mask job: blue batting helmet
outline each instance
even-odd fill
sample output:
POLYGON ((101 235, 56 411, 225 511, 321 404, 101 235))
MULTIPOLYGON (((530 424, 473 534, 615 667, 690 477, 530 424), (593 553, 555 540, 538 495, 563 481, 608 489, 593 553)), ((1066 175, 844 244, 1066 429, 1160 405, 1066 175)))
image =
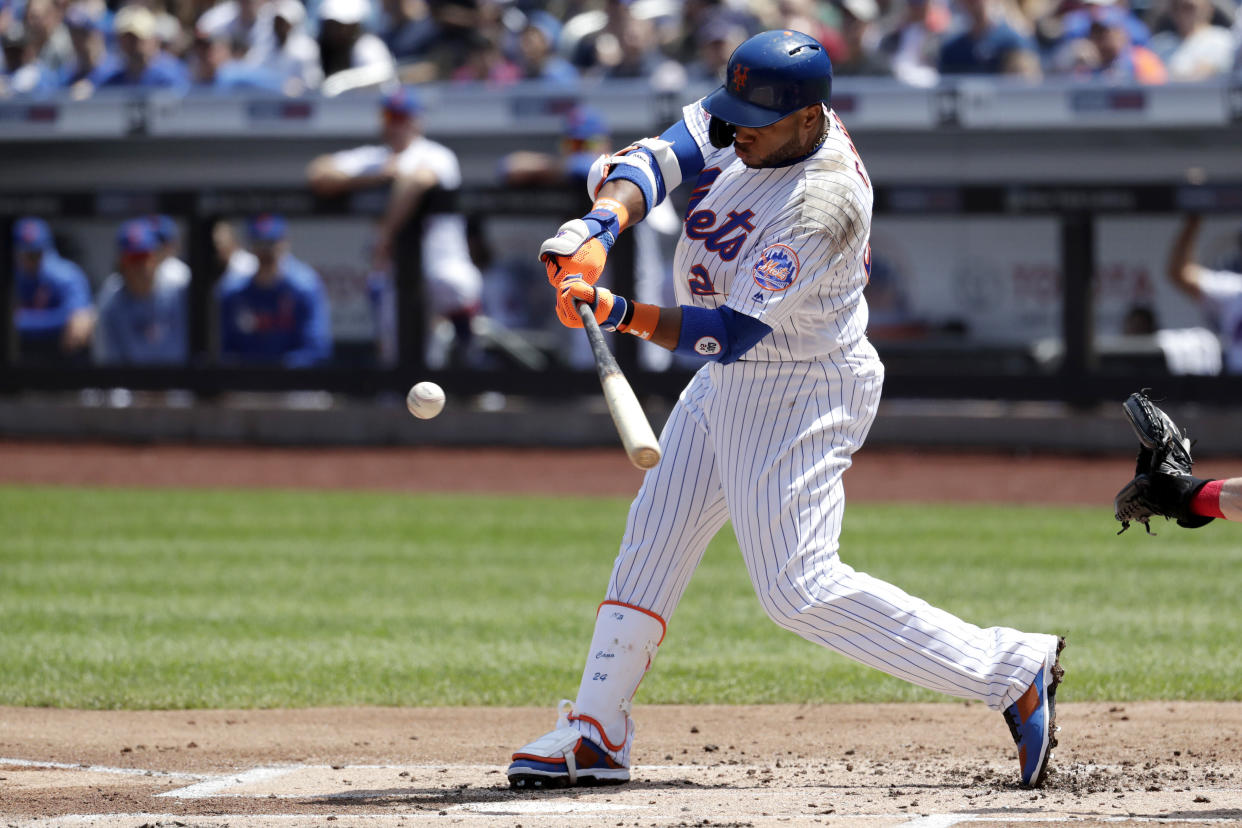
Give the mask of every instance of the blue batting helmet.
POLYGON ((714 118, 736 126, 753 127, 768 126, 800 109, 820 102, 830 105, 832 78, 831 61, 824 47, 813 37, 791 30, 772 30, 755 35, 738 46, 729 59, 726 71, 726 82, 704 100, 704 108, 714 118))

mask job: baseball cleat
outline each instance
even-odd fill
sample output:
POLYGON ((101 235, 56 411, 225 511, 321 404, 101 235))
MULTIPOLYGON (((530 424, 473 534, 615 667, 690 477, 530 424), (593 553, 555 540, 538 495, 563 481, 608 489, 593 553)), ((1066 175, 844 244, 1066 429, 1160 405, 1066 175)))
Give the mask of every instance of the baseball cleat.
POLYGON ((629 769, 615 761, 604 749, 572 727, 560 727, 515 752, 507 772, 511 789, 538 789, 619 784, 630 781, 629 769))
POLYGON ((1018 700, 1004 711, 1003 715, 1017 747, 1023 787, 1036 788, 1042 786, 1046 778, 1052 756, 1051 749, 1058 745, 1055 712, 1055 694, 1065 672, 1059 663, 1059 654, 1065 646, 1065 637, 1058 637, 1054 653, 1050 654, 1030 687, 1018 700))

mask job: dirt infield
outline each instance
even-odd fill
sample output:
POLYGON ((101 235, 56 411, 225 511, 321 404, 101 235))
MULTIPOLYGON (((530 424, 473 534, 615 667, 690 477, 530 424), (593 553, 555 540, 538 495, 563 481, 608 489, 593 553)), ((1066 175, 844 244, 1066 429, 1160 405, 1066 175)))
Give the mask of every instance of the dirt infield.
MULTIPOLYGON (((502 774, 510 750, 550 727, 548 709, 345 709, 210 711, 85 711, 0 707, 0 825, 233 826, 452 824, 456 825, 905 825, 929 828, 965 823, 991 824, 1077 822, 1085 824, 1242 823, 1242 704, 1175 703, 1075 704, 1071 697, 1058 707, 1063 739, 1049 785, 1039 792, 1019 789, 1013 747, 999 716, 977 704, 712 707, 639 706, 634 781, 624 786, 568 792, 511 793, 502 774)), ((560 452, 405 449, 305 450, 0 443, 0 484, 326 488, 631 494, 641 479, 618 450, 560 452), (532 478, 528 471, 536 460, 544 473, 532 478)), ((846 477, 850 499, 1095 504, 1109 520, 1112 496, 1129 475, 1130 459, 927 454, 867 450, 846 477)), ((1207 475, 1226 475, 1242 465, 1225 460, 1196 469, 1207 475)), ((1066 651, 1067 690, 1073 686, 1073 647, 1066 651)))
POLYGON ((549 727, 549 709, 339 709, 248 711, 95 712, 0 708, 0 814, 5 825, 230 826, 451 824, 456 825, 792 825, 947 826, 959 823, 1242 822, 1242 704, 1062 704, 1063 752, 1048 785, 1038 792, 1018 789, 1013 748, 999 716, 977 704, 952 704, 718 707, 649 706, 638 709, 634 780, 625 786, 565 792, 509 792, 503 772, 510 750, 549 727))

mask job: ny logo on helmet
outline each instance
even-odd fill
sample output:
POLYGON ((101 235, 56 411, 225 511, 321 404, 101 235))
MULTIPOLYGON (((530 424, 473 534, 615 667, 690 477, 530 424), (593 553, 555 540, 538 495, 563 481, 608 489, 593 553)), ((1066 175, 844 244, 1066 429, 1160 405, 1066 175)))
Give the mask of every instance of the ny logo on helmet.
POLYGON ((749 67, 737 65, 733 68, 732 83, 733 88, 739 91, 745 88, 748 79, 749 71, 749 67))

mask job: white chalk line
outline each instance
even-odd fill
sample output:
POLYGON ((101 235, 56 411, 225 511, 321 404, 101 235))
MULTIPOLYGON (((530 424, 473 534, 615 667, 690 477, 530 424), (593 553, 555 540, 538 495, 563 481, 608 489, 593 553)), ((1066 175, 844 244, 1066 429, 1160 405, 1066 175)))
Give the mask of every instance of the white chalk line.
POLYGON ((224 795, 235 796, 239 795, 225 793, 230 787, 278 778, 312 766, 296 765, 286 765, 284 766, 267 766, 250 769, 239 774, 229 774, 206 780, 193 785, 157 794, 156 797, 181 798, 209 798, 224 795))
POLYGON ((26 767, 40 769, 66 769, 97 773, 124 775, 159 777, 177 779, 201 779, 209 775, 163 771, 134 768, 126 768, 78 763, 65 763, 0 757, 0 766, 9 766, 26 767))
MULTIPOLYGON (((168 813, 134 812, 130 813, 71 814, 35 819, 15 824, 28 826, 79 824, 97 824, 105 820, 182 821, 189 819, 198 824, 246 824, 252 821, 281 821, 304 824, 308 818, 306 814, 255 814, 251 813, 199 815, 168 813)), ((926 816, 910 819, 910 814, 852 814, 834 813, 830 815, 817 815, 817 819, 830 823, 836 820, 863 821, 896 821, 894 828, 945 828, 966 823, 1076 823, 1084 821, 1081 816, 1054 816, 991 814, 946 814, 926 816)), ((438 813, 369 813, 344 812, 335 814, 315 814, 313 818, 316 824, 331 818, 339 819, 347 824, 352 821, 404 824, 417 821, 443 821, 446 815, 438 813)), ((1140 823, 1170 823, 1169 818, 1156 816, 1102 816, 1089 818, 1090 822, 1107 824, 1140 823)), ((567 811, 548 811, 541 814, 576 820, 599 820, 602 808, 594 808, 576 813, 567 811)), ((1236 824, 1236 819, 1209 817, 1177 817, 1177 824, 1209 825, 1236 824)), ((474 811, 477 816, 535 816, 541 813, 528 811, 523 813, 498 809, 474 811)), ((747 816, 748 823, 790 823, 790 815, 747 816)), ((685 815, 658 819, 671 823, 684 823, 685 815)), ((460 813, 462 809, 443 809, 446 814, 460 813)))

